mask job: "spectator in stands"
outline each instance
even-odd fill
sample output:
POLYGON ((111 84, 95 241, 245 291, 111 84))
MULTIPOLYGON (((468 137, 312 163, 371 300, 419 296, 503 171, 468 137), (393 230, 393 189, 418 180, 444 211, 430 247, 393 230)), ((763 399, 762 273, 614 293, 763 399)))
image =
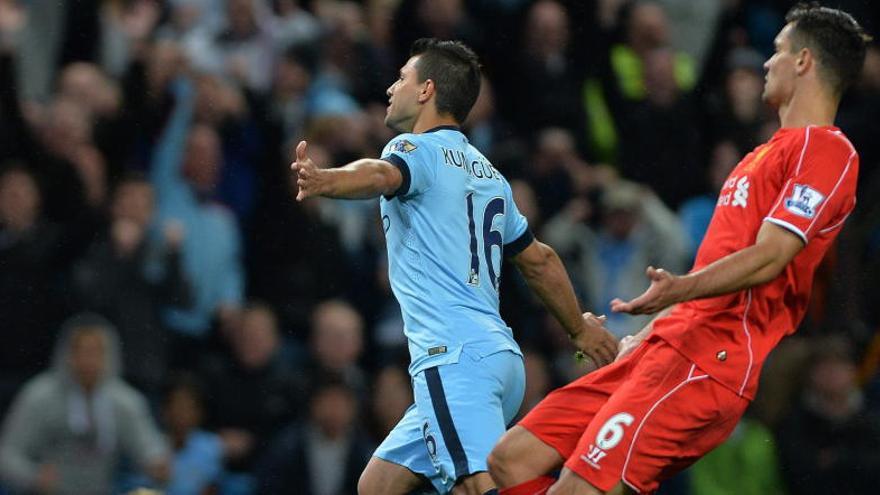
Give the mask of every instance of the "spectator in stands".
POLYGON ((250 115, 244 93, 236 86, 225 81, 218 76, 205 74, 196 77, 196 97, 194 118, 196 122, 207 125, 216 130, 219 139, 222 165, 219 169, 214 189, 216 199, 235 212, 241 224, 245 224, 249 218, 255 202, 256 175, 259 161, 264 153, 262 131, 250 115))
POLYGON ((160 227, 154 220, 154 190, 150 182, 141 175, 130 175, 117 185, 110 210, 110 220, 105 230, 73 268, 71 280, 78 304, 85 309, 103 314, 116 324, 122 345, 125 376, 133 384, 152 398, 157 398, 168 367, 168 330, 161 321, 161 309, 165 304, 186 309, 189 303, 189 286, 183 275, 180 256, 183 232, 180 224, 170 223, 160 227))
POLYGON ((215 492, 219 484, 223 470, 223 446, 219 436, 202 428, 206 412, 205 408, 206 404, 203 391, 198 381, 193 376, 181 375, 172 381, 164 399, 163 412, 164 421, 171 446, 174 451, 171 476, 166 489, 167 495, 204 495, 215 492))
POLYGON ((650 318, 612 313, 608 305, 615 294, 625 294, 621 297, 634 297, 642 293, 649 286, 643 274, 646 266, 672 266, 671 270, 680 272, 685 268, 686 256, 684 234, 677 218, 649 189, 629 182, 619 181, 607 186, 601 197, 601 222, 595 230, 583 222, 582 208, 568 208, 549 221, 545 229, 545 239, 557 250, 571 272, 572 279, 584 305, 608 316, 607 328, 619 337, 631 334, 641 329, 650 318))
POLYGON ((218 2, 210 0, 176 0, 171 2, 167 22, 159 27, 156 31, 156 39, 176 43, 196 70, 206 70, 216 69, 217 61, 213 59, 214 54, 213 47, 214 39, 221 27, 223 17, 222 12, 217 12, 213 7, 221 7, 218 2))
POLYGON ((856 379, 856 368, 849 342, 840 337, 816 341, 801 399, 789 416, 780 422, 778 437, 783 477, 790 492, 805 495, 835 493, 871 493, 880 483, 880 421, 875 412, 865 409, 863 398, 856 379))
POLYGON ((122 92, 116 81, 110 78, 97 66, 90 63, 78 62, 66 66, 61 73, 58 82, 58 98, 62 100, 76 101, 82 105, 93 125, 93 140, 96 148, 105 159, 107 180, 109 184, 119 178, 125 165, 124 161, 129 143, 126 139, 128 131, 121 123, 122 113, 122 92))
POLYGON ((670 27, 665 11, 658 2, 651 0, 639 0, 630 2, 607 2, 610 7, 599 17, 617 16, 621 40, 589 49, 603 51, 604 55, 592 64, 591 73, 584 83, 582 100, 589 124, 589 142, 592 155, 604 161, 615 162, 621 152, 629 151, 636 142, 621 133, 627 130, 626 118, 632 106, 645 101, 649 96, 648 86, 654 84, 649 79, 649 72, 658 72, 658 67, 671 65, 671 69, 661 68, 665 72, 671 72, 671 84, 664 82, 668 78, 663 74, 664 86, 672 86, 676 94, 687 94, 696 86, 697 76, 693 59, 685 53, 670 49, 670 27), (665 56, 671 60, 658 60, 657 50, 669 53, 665 56))
POLYGON ((779 494, 785 493, 779 468, 779 461, 775 442, 771 431, 757 420, 747 414, 741 420, 727 440, 700 460, 689 469, 691 493, 702 495, 750 495, 779 494))
MULTIPOLYGON (((96 209, 103 205, 106 198, 108 182, 105 158, 94 145, 92 117, 88 109, 80 101, 58 96, 50 105, 37 127, 46 156, 36 159, 45 159, 56 160, 60 166, 68 166, 73 170, 82 186, 82 198, 70 198, 67 204, 59 204, 57 208, 76 206, 85 209, 96 209), (78 204, 74 202, 80 199, 84 203, 78 204)), ((59 212, 65 218, 75 219, 78 213, 59 212)), ((56 189, 68 188, 69 184, 59 184, 56 189)))
MULTIPOLYGON (((638 0, 628 5, 621 14, 623 18, 625 37, 624 43, 616 45, 611 50, 611 63, 623 96, 630 100, 640 100, 647 96, 644 65, 650 53, 658 49, 668 49, 671 43, 669 22, 665 11, 660 3, 652 0, 638 0)), ((673 52, 673 63, 674 84, 680 91, 688 91, 693 88, 696 82, 696 74, 693 59, 683 52, 673 52)))
POLYGON ((110 493, 115 471, 123 457, 130 459, 158 483, 168 479, 168 449, 152 418, 145 398, 119 378, 119 348, 115 333, 107 320, 92 314, 81 314, 67 321, 58 343, 52 368, 27 382, 17 397, 5 420, 0 445, 0 474, 4 482, 24 492, 82 495, 110 493))
POLYGON ((474 48, 477 53, 481 52, 483 34, 480 30, 480 25, 471 17, 462 0, 412 0, 401 2, 395 13, 393 29, 396 53, 400 56, 407 53, 413 41, 421 37, 435 37, 439 39, 457 39, 474 48))
POLYGON ((410 378, 405 367, 396 365, 387 365, 379 370, 373 377, 370 405, 370 410, 372 422, 372 438, 377 442, 383 440, 387 435, 400 420, 413 402, 412 388, 410 384, 410 378))
POLYGON ((100 60, 101 67, 111 76, 118 78, 123 76, 137 54, 143 50, 153 34, 162 15, 162 5, 157 2, 143 0, 134 2, 104 2, 99 6, 101 43, 96 57, 100 60))
POLYGON ((57 98, 44 110, 34 107, 32 111, 25 113, 20 101, 14 52, 0 43, 0 129, 3 141, 0 145, 0 160, 17 159, 33 173, 41 189, 43 214, 50 220, 69 228, 69 236, 76 245, 67 246, 68 251, 79 253, 80 239, 88 237, 96 208, 102 204, 106 190, 105 160, 92 143, 92 124, 87 110, 80 102, 67 98, 57 98))
POLYGON ((568 15, 565 8, 555 0, 542 0, 533 4, 529 10, 523 31, 525 35, 522 56, 516 58, 517 66, 515 74, 519 83, 513 86, 515 91, 505 96, 515 99, 519 105, 508 107, 511 111, 508 116, 521 136, 529 136, 536 128, 559 127, 569 130, 578 139, 583 139, 584 117, 582 107, 573 103, 580 99, 581 70, 570 52, 570 32, 568 15))
POLYGON ((272 0, 271 3, 273 16, 272 21, 272 29, 275 45, 283 49, 298 45, 311 43, 317 40, 321 32, 321 26, 312 14, 302 8, 300 0, 272 0))
POLYGON ((624 178, 650 185, 659 197, 670 207, 675 208, 685 199, 701 190, 701 178, 704 174, 699 158, 702 150, 696 120, 697 113, 692 95, 679 89, 675 76, 675 54, 669 48, 660 48, 644 53, 641 63, 645 98, 626 103, 626 112, 618 118, 620 135, 623 142, 632 144, 619 149, 619 162, 621 174, 624 178))
POLYGON ((4 343, 0 348, 0 410, 4 410, 14 392, 23 381, 48 365, 56 328, 63 317, 63 305, 58 304, 64 292, 55 280, 59 266, 61 232, 58 226, 47 221, 42 214, 42 196, 32 173, 22 166, 11 163, 0 169, 0 312, 3 316, 4 343))
POLYGON ((478 149, 482 150, 487 157, 492 157, 496 143, 512 139, 512 130, 497 114, 497 105, 495 101, 495 91, 490 80, 483 74, 478 97, 464 125, 465 132, 470 143, 478 149))
POLYGON ((361 105, 371 102, 384 102, 388 99, 385 91, 389 80, 393 80, 395 73, 394 68, 378 47, 372 44, 366 26, 364 7, 356 2, 328 2, 320 9, 326 30, 321 40, 322 58, 320 84, 332 87, 351 96, 361 105))
POLYGON ((848 98, 842 101, 839 119, 839 126, 845 130, 859 151, 860 161, 863 165, 860 174, 860 182, 864 184, 870 182, 869 178, 877 178, 880 171, 880 143, 876 138, 880 133, 880 121, 876 117, 880 112, 880 46, 876 43, 868 48, 861 78, 848 94, 848 98))
POLYGON ((260 494, 271 495, 285 493, 296 493, 304 495, 330 495, 356 493, 360 472, 371 456, 374 446, 363 432, 358 420, 359 402, 356 394, 343 379, 331 375, 317 379, 309 403, 309 416, 306 422, 293 424, 280 434, 267 452, 257 472, 260 494))
POLYGON ((231 360, 224 356, 214 356, 206 360, 202 368, 202 376, 207 389, 208 425, 220 435, 227 468, 235 474, 247 473, 252 467, 257 455, 262 452, 281 427, 300 415, 305 386, 299 363, 291 362, 282 355, 282 343, 274 312, 268 306, 254 303, 245 308, 239 324, 231 327, 227 336, 232 353, 231 360))
POLYGON ((225 23, 214 40, 210 50, 212 71, 231 78, 247 89, 262 93, 269 89, 276 52, 270 24, 270 13, 263 2, 255 0, 228 0, 225 4, 226 13, 225 23))
POLYGON ((294 329, 297 343, 306 347, 312 312, 320 302, 348 292, 350 287, 356 286, 350 264, 342 245, 337 227, 323 218, 316 203, 301 203, 292 200, 296 192, 295 175, 289 174, 288 164, 279 164, 264 172, 266 183, 250 228, 249 285, 252 289, 251 295, 267 302, 276 309, 283 328, 294 329))
POLYGON ((571 131, 558 127, 544 128, 538 133, 535 149, 527 169, 523 171, 526 178, 534 190, 540 210, 546 219, 552 217, 565 205, 573 193, 572 169, 585 165, 582 161, 577 152, 575 139, 571 131))
POLYGON ((302 45, 288 48, 279 59, 276 68, 270 94, 266 97, 265 108, 260 109, 271 123, 278 126, 284 139, 298 140, 303 137, 305 132, 308 102, 308 98, 318 66, 319 56, 317 48, 311 45, 302 45))
POLYGON ((340 375, 352 389, 356 391, 359 397, 366 397, 366 376, 359 363, 364 348, 363 319, 350 304, 339 300, 331 300, 316 307, 312 316, 311 343, 311 354, 313 358, 312 369, 313 376, 320 376, 327 373, 340 375))
POLYGON ((718 93, 708 96, 707 112, 709 120, 709 131, 714 135, 709 138, 718 139, 731 139, 741 149, 746 151, 751 150, 761 143, 759 136, 763 125, 773 117, 769 109, 762 100, 764 77, 763 62, 765 58, 750 48, 739 48, 734 50, 727 56, 726 67, 726 76, 718 93))
POLYGON ((176 332, 178 341, 173 359, 178 363, 185 360, 193 347, 198 347, 209 331, 215 317, 228 324, 239 308, 243 292, 243 276, 240 261, 240 244, 238 228, 230 212, 209 200, 220 174, 220 144, 215 130, 202 124, 190 127, 195 97, 191 83, 183 78, 175 82, 175 106, 154 153, 150 177, 156 192, 159 223, 174 221, 182 224, 184 240, 182 246, 184 270, 192 288, 193 304, 190 310, 171 309, 166 316, 169 327, 176 332))
POLYGON ((704 62, 709 53, 713 39, 718 28, 718 21, 725 6, 724 0, 705 0, 695 3, 689 0, 659 0, 669 21, 671 45, 678 51, 686 52, 693 60, 698 72, 700 72, 704 62))

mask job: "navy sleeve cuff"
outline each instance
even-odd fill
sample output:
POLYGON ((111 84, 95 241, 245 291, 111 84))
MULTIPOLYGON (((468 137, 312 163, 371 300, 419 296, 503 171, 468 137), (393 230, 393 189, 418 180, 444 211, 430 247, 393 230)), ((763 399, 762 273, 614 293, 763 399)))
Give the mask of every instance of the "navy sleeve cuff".
POLYGON ((528 227, 520 237, 513 241, 504 245, 503 251, 506 258, 510 258, 516 256, 528 247, 534 240, 534 235, 528 227))
POLYGON ((409 191, 411 183, 411 173, 408 165, 405 160, 394 154, 390 154, 382 157, 381 159, 391 164, 400 170, 402 177, 401 183, 398 189, 390 195, 385 195, 386 200, 395 197, 406 195, 409 191))

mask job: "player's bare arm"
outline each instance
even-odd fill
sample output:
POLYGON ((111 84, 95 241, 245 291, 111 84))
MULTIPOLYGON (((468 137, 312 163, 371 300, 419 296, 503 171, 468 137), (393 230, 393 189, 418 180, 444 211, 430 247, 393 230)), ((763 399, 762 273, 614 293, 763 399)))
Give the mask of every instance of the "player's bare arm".
POLYGON ((565 268, 555 251, 550 246, 534 240, 526 249, 512 258, 512 260, 526 280, 531 290, 539 297, 550 312, 560 323, 567 332, 576 346, 600 367, 613 361, 617 353, 617 340, 603 326, 604 318, 594 316, 590 313, 582 313, 565 268))
POLYGON ((336 169, 319 169, 307 154, 307 141, 301 141, 296 148, 296 160, 290 167, 297 175, 297 184, 299 189, 296 199, 300 201, 315 196, 349 199, 362 199, 393 194, 400 186, 403 180, 402 174, 398 168, 386 161, 378 159, 360 159, 336 169))
POLYGON ((765 221, 759 230, 755 244, 720 259, 700 270, 683 276, 677 276, 665 270, 649 267, 646 272, 652 283, 645 293, 628 302, 616 299, 611 303, 612 311, 634 314, 652 314, 679 302, 722 295, 738 291, 766 283, 776 278, 804 246, 803 241, 795 234, 784 228, 765 221))

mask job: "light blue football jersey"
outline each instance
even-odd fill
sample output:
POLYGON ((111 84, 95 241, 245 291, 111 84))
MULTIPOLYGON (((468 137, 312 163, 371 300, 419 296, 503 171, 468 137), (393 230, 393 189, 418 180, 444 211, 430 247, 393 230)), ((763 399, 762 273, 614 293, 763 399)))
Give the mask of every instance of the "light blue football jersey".
POLYGON ((462 348, 465 344, 483 356, 504 350, 521 353, 511 331, 499 315, 499 287, 502 258, 519 253, 534 240, 525 218, 516 208, 508 182, 456 127, 444 126, 419 134, 402 134, 391 140, 383 150, 382 158, 398 167, 403 175, 403 183, 394 196, 381 198, 380 206, 387 247, 390 280, 392 289, 400 304, 411 357, 410 372, 413 376, 428 367, 457 362, 462 348))

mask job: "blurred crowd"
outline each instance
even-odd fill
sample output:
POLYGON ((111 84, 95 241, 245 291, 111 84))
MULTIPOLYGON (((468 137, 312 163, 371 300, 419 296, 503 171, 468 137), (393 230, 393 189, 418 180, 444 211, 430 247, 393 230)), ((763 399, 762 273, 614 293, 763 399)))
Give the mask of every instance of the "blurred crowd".
MULTIPOLYGON (((109 494, 149 485, 171 494, 354 494, 358 475, 375 447, 412 402, 401 316, 389 286, 377 201, 295 200, 289 165, 295 143, 307 138, 315 162, 328 168, 377 154, 393 135, 383 124, 387 95, 413 40, 425 36, 462 39, 480 54, 485 71, 481 94, 464 127, 469 138, 511 182, 516 202, 536 234, 560 252, 585 309, 609 315, 608 326, 618 337, 636 332, 646 319, 609 313, 612 297, 632 298, 646 289, 645 266, 687 272, 713 211, 717 191, 734 164, 778 129, 776 115, 761 103, 765 61, 791 1, 779 0, 302 0, 0 0, 0 414, 0 494, 109 494)), ((880 136, 880 46, 871 46, 862 78, 843 100, 837 122, 862 156, 858 206, 818 273, 809 314, 796 336, 782 343, 766 365, 761 393, 730 440, 663 489, 666 494, 875 493, 880 483, 880 136)), ((566 337, 508 265, 502 275, 502 312, 524 349, 527 377, 525 412, 554 387, 582 373, 566 337)), ((880 14, 870 0, 835 0, 876 35, 880 30, 880 14)))

